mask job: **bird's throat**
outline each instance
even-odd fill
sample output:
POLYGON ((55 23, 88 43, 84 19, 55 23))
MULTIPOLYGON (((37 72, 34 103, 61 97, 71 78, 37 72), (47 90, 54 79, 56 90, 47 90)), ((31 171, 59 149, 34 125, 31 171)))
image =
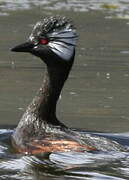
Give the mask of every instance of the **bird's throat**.
POLYGON ((31 113, 35 113, 35 114, 39 120, 39 121, 54 125, 62 125, 62 123, 57 120, 56 113, 56 108, 57 102, 59 98, 62 88, 67 78, 71 67, 64 67, 66 66, 61 67, 57 66, 55 67, 51 66, 53 67, 47 67, 47 68, 44 75, 43 82, 43 83, 40 89, 37 94, 28 108, 31 112, 31 113))

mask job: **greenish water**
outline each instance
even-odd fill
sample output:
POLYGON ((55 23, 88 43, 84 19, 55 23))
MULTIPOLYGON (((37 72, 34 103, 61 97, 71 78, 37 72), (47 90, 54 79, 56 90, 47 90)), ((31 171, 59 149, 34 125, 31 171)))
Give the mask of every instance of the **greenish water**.
MULTIPOLYGON (((0 123, 1 127, 10 127, 17 124, 22 114, 40 86, 42 79, 45 65, 38 58, 34 57, 29 54, 15 53, 10 52, 10 48, 26 40, 30 33, 34 24, 43 17, 47 15, 64 15, 70 17, 75 23, 79 37, 76 52, 76 57, 74 65, 68 80, 62 92, 61 100, 59 100, 57 112, 59 119, 70 127, 78 128, 82 128, 87 130, 114 133, 129 132, 129 40, 128 36, 129 32, 129 5, 128 1, 120 1, 114 0, 109 3, 109 1, 89 1, 79 0, 57 1, 53 0, 45 1, 33 1, 29 0, 19 1, 5 1, 0 2, 0 58, 0 123)), ((102 165, 98 168, 89 167, 89 171, 94 172, 88 175, 87 166, 77 171, 82 171, 85 175, 79 179, 92 179, 93 174, 97 172, 107 175, 108 174, 112 174, 113 167, 117 169, 114 173, 114 180, 118 177, 125 178, 129 177, 128 166, 128 162, 126 162, 125 169, 119 164, 118 169, 113 165, 111 170, 106 160, 105 170, 101 171, 102 165), (119 169, 126 171, 125 176, 120 174, 116 175, 119 171, 119 169)), ((64 171, 58 179, 76 179, 70 175, 63 175, 64 171)), ((50 168, 48 174, 52 174, 50 168)), ((93 179, 97 178, 97 173, 93 179)), ((100 175, 97 179, 101 179, 100 175)), ((46 174, 46 179, 49 178, 46 174)), ((103 176, 102 179, 107 178, 103 176)))

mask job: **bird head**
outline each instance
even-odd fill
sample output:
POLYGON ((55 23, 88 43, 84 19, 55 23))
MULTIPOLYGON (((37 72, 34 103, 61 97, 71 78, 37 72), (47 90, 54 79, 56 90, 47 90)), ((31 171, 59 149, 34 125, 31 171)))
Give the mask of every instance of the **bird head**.
POLYGON ((12 48, 12 51, 19 52, 28 52, 39 57, 47 64, 52 64, 52 65, 56 63, 66 63, 70 62, 73 58, 75 53, 75 49, 77 37, 76 31, 74 27, 68 19, 64 17, 57 16, 53 17, 54 16, 45 18, 41 21, 37 22, 32 31, 28 39, 25 43, 19 45, 12 48))

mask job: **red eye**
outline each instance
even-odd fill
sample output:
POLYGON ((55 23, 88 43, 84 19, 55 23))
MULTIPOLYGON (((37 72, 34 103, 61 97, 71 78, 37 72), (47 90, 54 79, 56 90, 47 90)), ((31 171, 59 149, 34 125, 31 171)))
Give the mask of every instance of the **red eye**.
POLYGON ((39 43, 44 45, 48 44, 49 40, 48 42, 48 39, 40 39, 39 43))

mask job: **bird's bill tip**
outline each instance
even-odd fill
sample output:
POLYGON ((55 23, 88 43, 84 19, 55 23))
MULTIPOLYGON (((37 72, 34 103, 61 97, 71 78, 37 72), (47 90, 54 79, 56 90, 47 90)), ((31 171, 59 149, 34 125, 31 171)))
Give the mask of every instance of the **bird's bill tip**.
POLYGON ((30 52, 33 47, 33 44, 29 42, 24 42, 26 43, 23 43, 12 48, 11 47, 11 51, 16 52, 30 52))

